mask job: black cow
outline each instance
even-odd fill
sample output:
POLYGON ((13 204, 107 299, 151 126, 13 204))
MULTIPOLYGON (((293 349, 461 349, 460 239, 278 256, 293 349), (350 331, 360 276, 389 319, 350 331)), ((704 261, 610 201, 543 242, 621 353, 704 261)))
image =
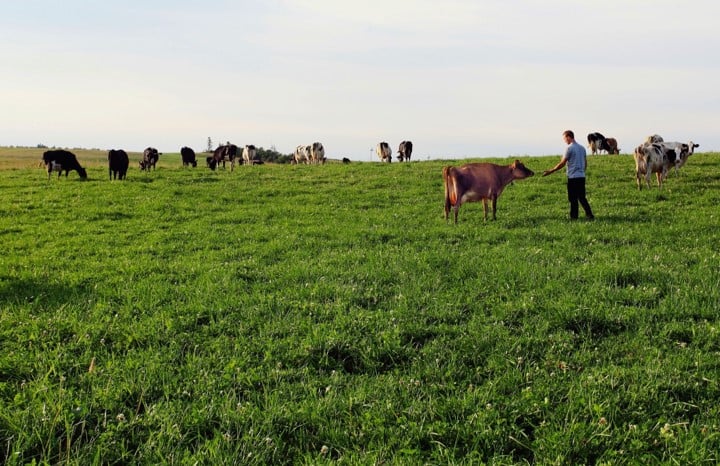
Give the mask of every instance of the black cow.
POLYGON ((225 162, 228 161, 231 163, 231 168, 234 168, 235 160, 237 156, 238 151, 238 147, 236 145, 228 143, 228 144, 217 147, 215 150, 212 157, 212 161, 208 160, 208 165, 213 171, 221 162, 223 167, 225 169, 225 162))
POLYGON ((143 155, 143 159, 139 163, 141 170, 145 170, 149 171, 151 166, 155 171, 157 162, 158 162, 160 153, 155 148, 149 147, 144 150, 143 155))
POLYGON ((193 167, 197 167, 196 155, 193 149, 189 147, 185 146, 186 147, 182 147, 180 152, 181 154, 182 162, 183 166, 187 166, 191 165, 193 167))
POLYGON ((129 158, 127 153, 123 150, 117 150, 111 149, 108 153, 109 179, 125 179, 129 165, 129 158))
POLYGON ((62 171, 65 171, 66 178, 67 178, 69 171, 76 170, 81 178, 86 180, 87 176, 87 171, 82 167, 81 167, 74 153, 64 150, 50 150, 43 153, 43 160, 47 169, 49 179, 53 170, 58 171, 58 179, 62 171))
POLYGON ((397 157, 400 162, 404 161, 402 160, 410 161, 411 155, 412 155, 413 145, 411 141, 401 141, 398 151, 398 155, 397 157))

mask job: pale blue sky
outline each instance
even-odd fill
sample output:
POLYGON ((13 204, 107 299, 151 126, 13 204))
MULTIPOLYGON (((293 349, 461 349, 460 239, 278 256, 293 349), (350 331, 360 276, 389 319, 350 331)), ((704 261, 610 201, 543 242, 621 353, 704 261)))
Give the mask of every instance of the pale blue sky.
POLYGON ((0 145, 118 148, 137 151, 152 145, 165 152, 177 152, 184 144, 203 151, 210 136, 215 143, 253 144, 290 153, 296 145, 323 141, 329 157, 371 160, 370 147, 385 140, 395 149, 403 138, 415 142, 415 159, 560 154, 562 130, 573 129, 581 141, 593 130, 618 139, 623 152, 629 152, 649 134, 657 133, 669 140, 696 141, 700 151, 720 151, 720 53, 720 3, 715 0, 541 0, 370 0, 351 2, 322 0, 168 1, 17 0, 0 3, 0 145))

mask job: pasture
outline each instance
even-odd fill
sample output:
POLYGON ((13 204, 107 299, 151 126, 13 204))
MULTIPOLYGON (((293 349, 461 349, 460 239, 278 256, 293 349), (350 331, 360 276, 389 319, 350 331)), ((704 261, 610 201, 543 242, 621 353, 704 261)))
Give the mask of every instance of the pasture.
POLYGON ((636 190, 632 156, 589 156, 587 195, 598 220, 569 222, 564 175, 538 176, 560 157, 521 157, 537 175, 507 187, 498 202, 497 221, 484 223, 480 202, 461 206, 458 225, 443 221, 442 161, 311 166, 263 165, 210 172, 207 168, 183 169, 176 153, 161 156, 157 172, 141 173, 133 153, 127 180, 109 182, 102 155, 92 164, 76 151, 90 178, 80 182, 76 173, 48 180, 43 168, 5 160, 0 178, 0 462, 7 464, 523 464, 695 464, 720 462, 720 263, 717 207, 720 202, 720 154, 694 154, 678 176, 671 172, 662 190, 636 190))

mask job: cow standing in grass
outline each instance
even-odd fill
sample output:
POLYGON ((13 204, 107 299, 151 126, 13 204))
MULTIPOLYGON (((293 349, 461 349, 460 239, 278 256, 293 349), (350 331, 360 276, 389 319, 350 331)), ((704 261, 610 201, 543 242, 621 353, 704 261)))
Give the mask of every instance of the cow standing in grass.
POLYGON ((231 165, 231 171, 234 170, 235 160, 238 154, 238 147, 235 145, 228 142, 226 145, 222 145, 215 149, 211 158, 208 158, 208 165, 211 170, 215 170, 221 162, 224 169, 228 160, 231 165))
POLYGON ((118 179, 122 180, 126 178, 129 165, 129 158, 127 153, 123 150, 117 150, 111 149, 108 153, 108 157, 109 179, 118 179))
POLYGON ((81 167, 75 155, 71 152, 64 150, 50 150, 43 153, 43 161, 47 169, 49 179, 52 171, 58 171, 58 179, 62 171, 65 171, 66 178, 67 178, 69 171, 77 171, 81 179, 87 179, 87 173, 85 169, 81 167))
POLYGON ((469 163, 459 167, 447 166, 443 168, 443 176, 445 191, 445 203, 444 216, 447 221, 451 209, 454 209, 454 220, 457 224, 459 206, 466 202, 483 201, 484 220, 487 221, 488 207, 488 199, 492 205, 492 220, 496 220, 496 206, 498 198, 506 186, 513 181, 533 176, 534 172, 523 165, 519 160, 515 160, 511 165, 503 166, 491 163, 469 163))
POLYGON ((650 144, 646 143, 637 147, 634 152, 634 157, 636 165, 635 173, 638 190, 642 189, 641 177, 645 179, 648 189, 650 188, 650 180, 652 173, 656 174, 658 188, 662 190, 662 184, 667 175, 669 168, 675 165, 677 157, 677 152, 673 149, 666 149, 662 143, 656 143, 650 144))
POLYGON ((402 141, 399 146, 397 158, 399 162, 410 161, 413 149, 413 145, 411 141, 402 141))
POLYGON ((310 163, 312 157, 311 152, 312 147, 304 145, 297 146, 293 157, 296 164, 302 164, 300 163, 306 164, 310 163))
POLYGON ((257 150, 256 146, 252 145, 245 145, 242 155, 244 163, 247 165, 254 165, 255 161, 257 150))
POLYGON ((310 153, 312 162, 316 164, 324 164, 326 160, 325 155, 324 147, 322 143, 318 142, 314 142, 311 146, 310 153))
POLYGON ((391 163, 392 158, 391 156, 392 152, 388 143, 384 141, 377 144, 376 149, 376 153, 382 162, 391 163))
POLYGON ((184 167, 188 166, 197 167, 196 155, 193 149, 189 147, 185 146, 186 147, 182 147, 180 152, 181 154, 182 163, 184 167))
POLYGON ((677 156, 677 157, 673 165, 676 176, 680 172, 678 171, 687 161, 690 155, 694 155, 694 149, 700 146, 692 141, 687 143, 675 142, 663 142, 661 144, 666 151, 670 150, 674 150, 677 156))
POLYGON ((587 134, 588 147, 593 155, 598 154, 602 151, 605 151, 609 154, 619 154, 618 143, 615 138, 608 138, 604 137, 601 133, 595 132, 587 134))
POLYGON ((149 147, 144 150, 143 155, 143 159, 139 163, 140 169, 149 171, 151 166, 155 171, 156 165, 159 159, 160 154, 157 149, 152 147, 149 147))
POLYGON ((620 151, 617 140, 614 138, 606 138, 603 147, 603 149, 607 151, 608 154, 619 155, 620 151))

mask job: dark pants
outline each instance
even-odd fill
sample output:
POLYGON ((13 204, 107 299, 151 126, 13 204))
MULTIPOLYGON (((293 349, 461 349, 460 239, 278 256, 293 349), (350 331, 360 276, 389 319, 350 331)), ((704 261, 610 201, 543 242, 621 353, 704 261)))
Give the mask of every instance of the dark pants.
POLYGON ((567 180, 567 185, 568 199, 570 203, 570 219, 578 219, 578 204, 581 204, 588 218, 594 218, 591 208, 586 198, 585 178, 571 178, 567 180))

